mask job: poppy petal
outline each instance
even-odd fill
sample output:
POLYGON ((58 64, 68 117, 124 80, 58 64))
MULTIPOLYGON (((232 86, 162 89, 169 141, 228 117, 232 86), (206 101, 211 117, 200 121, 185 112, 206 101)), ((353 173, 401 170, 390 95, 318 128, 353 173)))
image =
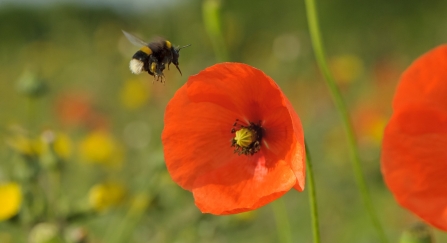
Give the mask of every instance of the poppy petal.
POLYGON ((385 131, 383 143, 382 158, 382 172, 387 185, 393 193, 397 201, 404 207, 408 209, 429 223, 443 230, 447 230, 447 162, 447 151, 446 147, 447 141, 447 112, 430 107, 422 106, 408 106, 401 109, 393 115, 385 131))
POLYGON ((284 96, 275 82, 261 71, 245 64, 237 63, 224 63, 217 64, 204 70, 197 75, 190 77, 187 84, 188 88, 188 95, 192 102, 210 102, 233 111, 236 113, 244 115, 243 121, 247 121, 256 122, 276 113, 278 108, 282 108, 286 106, 284 102, 284 96))
POLYGON ((289 100, 285 98, 286 102, 290 115, 292 119, 293 127, 297 142, 292 150, 288 155, 292 157, 285 160, 291 162, 291 167, 295 174, 297 178, 297 184, 293 187, 299 191, 303 191, 305 184, 306 163, 305 158, 306 158, 305 149, 304 133, 302 127, 300 119, 297 114, 294 110, 292 105, 289 100))
POLYGON ((385 130, 383 142, 383 150, 381 158, 382 172, 386 183, 399 203, 432 225, 447 231, 447 187, 445 187, 447 170, 447 151, 444 146, 447 142, 447 105, 445 98, 447 94, 447 45, 442 45, 426 53, 419 58, 403 73, 393 101, 394 113, 385 130))
POLYGON ((167 167, 173 179, 181 186, 185 189, 191 190, 196 176, 213 169, 222 165, 226 160, 221 158, 228 158, 237 157, 230 146, 233 135, 231 131, 236 115, 230 111, 210 103, 193 103, 188 100, 186 89, 185 85, 176 92, 174 97, 168 105, 165 114, 165 127, 162 134, 162 140, 164 147, 164 154, 167 167))
POLYGON ((260 153, 246 159, 235 159, 223 167, 201 176, 197 180, 192 191, 198 208, 203 212, 221 215, 226 214, 232 214, 256 209, 280 197, 293 187, 296 183, 296 179, 294 174, 287 163, 283 160, 277 161, 273 167, 266 167, 267 157, 260 153), (244 166, 240 166, 242 162, 244 166))
POLYGON ((418 58, 403 74, 393 101, 393 109, 397 110, 398 109, 409 104, 425 104, 429 106, 438 107, 447 111, 447 104, 446 100, 447 90, 447 45, 441 45, 418 58))

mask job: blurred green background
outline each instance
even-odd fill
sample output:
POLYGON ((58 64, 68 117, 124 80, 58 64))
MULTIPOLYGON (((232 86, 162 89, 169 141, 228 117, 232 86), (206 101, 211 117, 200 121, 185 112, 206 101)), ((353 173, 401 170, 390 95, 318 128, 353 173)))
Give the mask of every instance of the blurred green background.
MULTIPOLYGON (((176 90, 191 76, 218 61, 202 18, 202 0, 172 1, 50 2, 0 1, 0 162, 0 181, 5 185, 14 182, 21 186, 22 198, 18 215, 0 220, 0 242, 267 242, 279 242, 273 206, 269 205, 252 212, 229 216, 202 215, 195 206, 191 193, 183 190, 171 180, 165 168, 160 137, 163 126, 164 109, 176 90), (148 74, 134 75, 129 71, 128 64, 132 56, 139 48, 132 45, 122 34, 122 29, 149 41, 156 36, 164 36, 176 45, 193 44, 181 51, 180 64, 183 77, 175 69, 165 70, 166 85, 156 82, 148 74)), ((260 0, 252 1, 225 0, 220 2, 224 45, 228 52, 228 61, 247 63, 262 70, 274 79, 290 99, 302 120, 308 144, 313 158, 320 215, 322 242, 378 242, 378 238, 366 213, 355 184, 344 133, 339 119, 315 62, 308 34, 304 2, 287 0, 275 1, 260 0)), ((382 131, 391 113, 392 96, 400 74, 416 57, 447 40, 447 1, 371 1, 323 0, 318 2, 320 23, 330 66, 346 100, 357 132, 364 169, 377 212, 391 242, 397 242, 402 231, 418 220, 399 207, 382 181, 379 162, 382 131)), ((293 242, 312 242, 307 191, 300 193, 293 190, 273 204, 279 208, 284 204, 289 220, 293 242)), ((432 230, 438 242, 447 241, 447 236, 443 232, 432 230)))

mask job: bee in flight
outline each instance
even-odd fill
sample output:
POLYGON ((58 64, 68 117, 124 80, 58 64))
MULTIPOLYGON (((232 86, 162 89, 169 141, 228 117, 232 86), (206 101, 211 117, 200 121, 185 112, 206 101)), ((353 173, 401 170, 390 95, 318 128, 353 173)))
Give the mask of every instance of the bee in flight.
POLYGON ((122 30, 127 39, 133 44, 142 47, 133 56, 129 64, 129 67, 132 73, 136 74, 140 74, 142 72, 147 72, 151 75, 154 76, 154 80, 157 80, 161 79, 162 84, 164 81, 164 77, 163 70, 165 69, 165 65, 168 64, 168 69, 169 71, 169 66, 172 62, 181 74, 182 74, 180 69, 178 60, 179 56, 179 51, 183 48, 190 46, 191 45, 187 45, 182 47, 174 47, 171 42, 167 40, 160 37, 153 41, 154 42, 147 43, 143 41, 137 37, 123 30, 122 30))

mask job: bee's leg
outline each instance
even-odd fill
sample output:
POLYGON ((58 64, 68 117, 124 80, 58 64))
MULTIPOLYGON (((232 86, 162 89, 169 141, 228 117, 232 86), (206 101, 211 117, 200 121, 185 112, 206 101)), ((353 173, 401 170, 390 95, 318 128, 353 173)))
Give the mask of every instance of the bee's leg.
POLYGON ((176 67, 180 73, 182 77, 182 73, 178 65, 176 65, 176 67))

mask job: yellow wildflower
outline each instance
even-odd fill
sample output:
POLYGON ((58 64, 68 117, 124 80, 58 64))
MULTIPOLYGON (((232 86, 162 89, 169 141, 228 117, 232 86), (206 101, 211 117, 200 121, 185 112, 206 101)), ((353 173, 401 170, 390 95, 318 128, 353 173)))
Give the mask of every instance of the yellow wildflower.
POLYGON ((25 132, 14 132, 6 141, 9 146, 20 154, 32 157, 37 157, 49 152, 50 146, 53 146, 54 151, 60 158, 67 159, 71 154, 72 147, 70 138, 66 134, 60 133, 54 133, 51 129, 43 132, 41 137, 30 138, 23 133, 25 132))
POLYGON ((375 120, 372 123, 370 128, 369 135, 374 142, 375 144, 380 145, 382 140, 383 134, 383 132, 386 126, 388 120, 383 116, 384 117, 379 117, 375 120))
POLYGON ((333 72, 335 80, 340 84, 347 84, 352 82, 359 78, 364 72, 364 65, 361 59, 354 55, 345 54, 335 57, 330 60, 330 67, 333 72))
POLYGON ((62 133, 58 133, 54 142, 53 147, 56 154, 62 158, 65 159, 69 158, 72 152, 72 142, 70 138, 67 134, 62 133))
POLYGON ((47 130, 42 133, 41 138, 37 147, 37 151, 39 151, 39 154, 43 154, 48 153, 51 148, 54 152, 59 158, 66 159, 71 155, 72 145, 70 138, 67 134, 63 133, 57 133, 51 130, 47 130))
POLYGON ((146 84, 146 83, 138 79, 130 79, 124 82, 124 86, 121 91, 120 97, 123 105, 126 108, 130 110, 134 110, 139 108, 141 107, 148 101, 149 97, 149 88, 146 84))
POLYGON ((119 165, 123 158, 123 153, 122 149, 115 140, 110 133, 105 131, 99 130, 88 134, 86 138, 81 142, 80 147, 80 152, 83 158, 90 162, 103 164, 110 165, 119 165))
POLYGON ((12 217, 18 213, 19 212, 22 200, 21 188, 19 187, 21 186, 16 183, 12 182, 8 183, 2 184, 0 186, 0 221, 6 220, 12 217))
POLYGON ((19 153, 23 155, 30 156, 34 156, 38 155, 41 151, 41 147, 42 145, 38 140, 34 141, 30 139, 26 136, 22 134, 16 134, 6 140, 6 143, 13 149, 19 153))
POLYGON ((105 183, 97 184, 90 189, 89 194, 89 202, 92 207, 97 211, 103 211, 113 206, 119 205, 124 199, 126 194, 126 190, 123 185, 115 182, 107 182, 105 183))

